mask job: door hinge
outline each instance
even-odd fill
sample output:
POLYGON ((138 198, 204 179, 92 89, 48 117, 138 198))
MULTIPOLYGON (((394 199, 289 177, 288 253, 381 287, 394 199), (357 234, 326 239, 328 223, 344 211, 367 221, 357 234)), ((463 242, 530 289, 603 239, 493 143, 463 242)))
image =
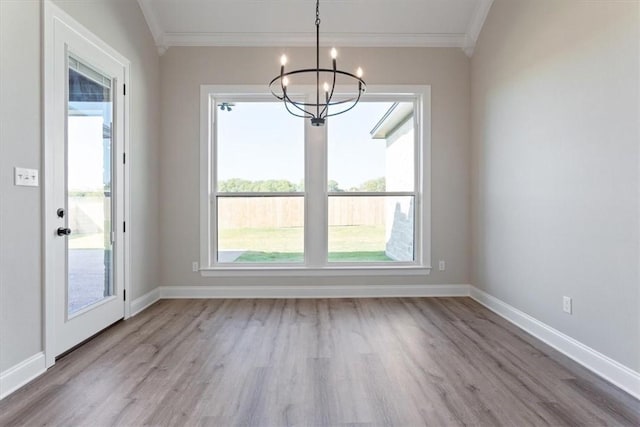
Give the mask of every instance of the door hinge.
POLYGON ((123 233, 126 232, 126 222, 123 222, 123 233))
POLYGON ((126 301, 126 289, 124 289, 123 292, 123 300, 126 301))
POLYGON ((123 95, 126 96, 126 84, 123 84, 123 95))
POLYGON ((126 164, 126 153, 123 153, 123 164, 126 164))

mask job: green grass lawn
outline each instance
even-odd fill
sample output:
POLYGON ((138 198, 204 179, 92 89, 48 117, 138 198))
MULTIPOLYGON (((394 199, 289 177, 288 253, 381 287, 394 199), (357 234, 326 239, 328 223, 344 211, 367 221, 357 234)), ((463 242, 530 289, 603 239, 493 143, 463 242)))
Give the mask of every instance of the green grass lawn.
MULTIPOLYGON (((234 262, 255 263, 268 263, 272 262, 281 263, 300 263, 304 261, 304 257, 303 253, 260 252, 251 251, 247 251, 237 258, 234 262)), ((387 256, 384 251, 354 251, 352 252, 329 252, 328 259, 331 262, 376 262, 393 261, 387 256)))
MULTIPOLYGON (((303 262, 304 233, 301 227, 289 228, 261 228, 229 229, 220 231, 219 246, 219 251, 241 250, 245 251, 233 262, 256 263, 290 263, 303 262)), ((376 262, 393 261, 385 255, 385 232, 383 226, 331 226, 329 230, 329 251, 328 258, 330 262, 376 262)))
POLYGON ((304 262, 304 256, 302 252, 268 252, 246 251, 233 262, 246 263, 299 263, 304 262))

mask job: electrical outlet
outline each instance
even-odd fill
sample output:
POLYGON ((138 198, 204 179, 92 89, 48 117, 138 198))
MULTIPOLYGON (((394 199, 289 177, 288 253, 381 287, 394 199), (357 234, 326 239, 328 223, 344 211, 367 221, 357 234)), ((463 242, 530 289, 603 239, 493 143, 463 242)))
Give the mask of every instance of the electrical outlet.
POLYGON ((198 272, 199 270, 199 266, 198 262, 192 262, 192 271, 194 272, 198 272))
POLYGON ((438 266, 439 264, 439 271, 445 271, 446 269, 446 262, 444 260, 440 260, 438 266))
POLYGON ((564 296, 563 299, 563 310, 565 313, 572 314, 572 298, 567 296, 564 296))

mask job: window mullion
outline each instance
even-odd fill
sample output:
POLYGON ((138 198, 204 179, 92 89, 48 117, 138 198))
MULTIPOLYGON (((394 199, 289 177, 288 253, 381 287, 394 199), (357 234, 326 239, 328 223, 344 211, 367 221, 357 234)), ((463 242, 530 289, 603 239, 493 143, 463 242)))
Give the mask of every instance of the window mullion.
POLYGON ((322 267, 326 265, 327 257, 327 235, 328 219, 326 178, 327 172, 327 135, 326 126, 320 127, 312 127, 309 121, 306 121, 305 130, 305 175, 306 179, 305 186, 306 195, 305 206, 305 250, 307 267, 322 267))

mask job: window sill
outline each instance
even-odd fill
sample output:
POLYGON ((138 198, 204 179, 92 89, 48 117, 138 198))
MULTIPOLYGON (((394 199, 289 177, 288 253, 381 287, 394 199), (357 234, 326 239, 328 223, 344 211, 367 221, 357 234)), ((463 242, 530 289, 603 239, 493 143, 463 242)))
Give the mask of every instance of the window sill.
POLYGON ((423 266, 374 266, 370 267, 354 266, 333 266, 317 268, 288 266, 284 267, 251 267, 247 266, 237 267, 217 267, 201 268, 200 273, 202 277, 324 277, 369 276, 414 276, 429 275, 432 268, 423 266))

